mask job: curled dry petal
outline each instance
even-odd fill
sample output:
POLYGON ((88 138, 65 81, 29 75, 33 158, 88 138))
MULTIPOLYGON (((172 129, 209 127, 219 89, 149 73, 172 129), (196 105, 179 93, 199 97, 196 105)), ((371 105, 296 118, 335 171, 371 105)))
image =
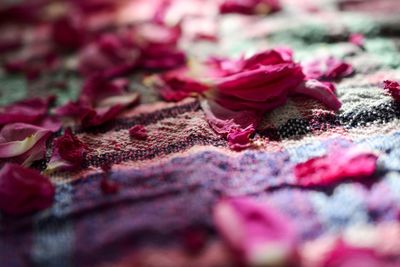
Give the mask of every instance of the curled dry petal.
POLYGON ((319 58, 305 63, 303 65, 303 70, 305 74, 308 79, 321 79, 328 80, 339 79, 351 75, 354 71, 352 65, 334 57, 330 56, 330 57, 319 58))
POLYGON ((80 167, 84 161, 85 154, 88 150, 87 146, 78 139, 72 132, 70 128, 65 130, 64 135, 55 139, 53 143, 53 150, 52 155, 47 167, 46 171, 67 170, 72 170, 80 167))
POLYGON ((148 136, 146 128, 142 125, 134 125, 129 129, 129 133, 130 137, 141 140, 146 140, 148 136))
POLYGON ((213 219, 218 231, 233 253, 238 256, 240 261, 247 266, 290 266, 291 261, 295 261, 297 254, 298 237, 294 228, 287 218, 277 210, 267 204, 243 197, 244 198, 232 198, 220 200, 213 209, 213 219))
POLYGON ((9 124, 3 127, 0 132, 0 162, 5 162, 9 161, 20 164, 24 166, 30 166, 33 161, 40 160, 45 156, 46 148, 46 140, 51 136, 51 131, 41 127, 23 123, 12 123, 14 124, 9 124))
POLYGON ((0 210, 8 214, 15 215, 20 215, 41 210, 48 208, 52 205, 55 192, 54 187, 47 177, 41 175, 38 171, 22 167, 16 164, 6 163, 0 171, 0 210))
POLYGON ((388 91, 392 96, 395 100, 400 101, 400 83, 395 81, 387 80, 385 80, 384 83, 384 89, 388 91))
POLYGON ((233 129, 228 133, 227 138, 229 146, 231 149, 239 151, 249 147, 251 143, 250 138, 250 137, 255 131, 253 125, 250 125, 244 129, 233 129))
POLYGON ((371 152, 366 152, 357 148, 346 148, 348 149, 333 148, 328 154, 320 157, 313 158, 305 162, 297 164, 294 169, 294 173, 298 184, 305 186, 326 186, 334 184, 350 178, 354 179, 358 179, 371 176, 375 172, 376 168, 377 156, 371 152))
POLYGON ((319 82, 321 81, 310 79, 312 80, 307 80, 299 85, 299 86, 294 88, 291 92, 293 94, 300 94, 308 96, 318 100, 323 103, 329 108, 333 110, 339 110, 341 106, 341 103, 335 94, 335 87, 332 83, 328 82, 319 82))
POLYGON ((45 99, 39 98, 35 98, 23 100, 7 106, 0 108, 0 126, 11 123, 20 122, 32 124, 39 124, 46 115, 49 107, 55 98, 52 96, 45 99))
POLYGON ((278 0, 224 0, 220 6, 220 13, 224 14, 227 13, 236 13, 252 15, 253 14, 267 14, 273 12, 279 11, 281 8, 280 4, 278 0))
POLYGON ((320 267, 351 267, 355 266, 372 267, 387 267, 391 266, 378 256, 372 249, 368 248, 362 248, 352 247, 339 240, 335 245, 335 247, 324 257, 323 261, 320 265, 320 267))

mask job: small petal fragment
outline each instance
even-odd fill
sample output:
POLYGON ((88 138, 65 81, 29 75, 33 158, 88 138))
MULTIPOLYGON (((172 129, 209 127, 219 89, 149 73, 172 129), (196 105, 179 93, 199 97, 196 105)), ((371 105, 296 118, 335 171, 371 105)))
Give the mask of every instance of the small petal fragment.
POLYGON ((129 135, 133 138, 141 140, 146 140, 148 136, 146 128, 142 125, 134 125, 136 126, 132 126, 129 130, 129 135))
POLYGON ((220 14, 232 13, 236 13, 249 15, 256 14, 266 14, 274 12, 279 11, 281 8, 280 4, 278 0, 224 0, 220 6, 220 14))
POLYGON ((396 101, 400 101, 400 83, 396 81, 386 80, 384 82, 384 89, 388 91, 396 101))
POLYGON ((15 164, 7 163, 0 171, 0 210, 11 215, 22 215, 24 214, 42 210, 48 208, 52 205, 55 192, 54 187, 47 177, 43 176, 36 170, 25 168, 15 164))
POLYGON ((303 70, 305 74, 308 79, 316 79, 331 80, 338 79, 346 77, 350 75, 354 72, 352 65, 334 57, 330 56, 328 57, 320 58, 307 62, 303 64, 303 70))

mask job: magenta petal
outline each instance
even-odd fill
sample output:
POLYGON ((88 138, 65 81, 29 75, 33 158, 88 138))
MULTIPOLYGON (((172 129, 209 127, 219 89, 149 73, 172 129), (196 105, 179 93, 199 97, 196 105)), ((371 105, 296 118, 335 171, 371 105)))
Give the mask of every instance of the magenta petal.
POLYGON ((134 125, 129 129, 129 133, 130 137, 141 140, 146 140, 148 136, 146 128, 142 125, 134 125))
POLYGON ((326 82, 322 82, 315 80, 307 80, 299 86, 293 89, 290 93, 297 94, 301 94, 309 96, 320 101, 333 110, 339 110, 341 106, 341 103, 337 97, 334 93, 332 88, 333 84, 326 82))
POLYGON ((214 208, 213 213, 214 222, 218 231, 228 246, 241 262, 247 266, 292 266, 287 264, 296 260, 298 240, 297 234, 294 228, 287 218, 277 210, 265 203, 256 201, 249 198, 241 197, 243 198, 231 198, 220 200, 214 208))
POLYGON ((71 129, 67 128, 65 131, 64 135, 55 139, 53 143, 53 150, 52 155, 47 167, 47 171, 64 170, 71 170, 79 168, 83 164, 84 160, 84 154, 88 151, 87 146, 80 141, 74 134, 73 136, 71 129))
POLYGON ((330 57, 319 58, 303 64, 303 70, 305 74, 308 79, 323 79, 330 80, 337 79, 349 76, 354 72, 352 65, 334 57, 330 56, 330 57))
POLYGON ((278 0, 224 0, 220 6, 220 14, 232 13, 247 14, 247 15, 256 14, 267 14, 272 12, 279 11, 281 8, 280 4, 278 0))
POLYGON ((374 251, 368 248, 359 248, 353 247, 346 245, 343 241, 339 240, 335 245, 335 247, 325 256, 323 262, 319 265, 322 267, 353 267, 357 266, 370 267, 390 267, 395 265, 389 265, 382 260, 374 251))
POLYGON ((41 210, 48 208, 52 205, 55 192, 54 187, 47 177, 43 176, 36 170, 25 168, 15 164, 6 163, 0 171, 0 210, 6 213, 14 215, 20 215, 41 210))
POLYGON ((260 115, 252 111, 234 111, 227 109, 213 101, 209 100, 201 100, 201 106, 205 114, 206 118, 210 125, 217 133, 225 136, 229 134, 232 130, 237 129, 245 129, 249 127, 255 128, 258 124, 260 120, 260 115))
POLYGON ((34 124, 38 123, 44 118, 46 114, 50 104, 54 101, 54 97, 51 96, 46 99, 38 98, 34 98, 25 100, 0 108, 0 126, 10 123, 19 122, 34 124))
POLYGON ((388 91, 392 96, 395 100, 400 101, 400 83, 395 81, 385 80, 384 83, 384 89, 388 91))
POLYGON ((250 137, 255 131, 253 125, 250 125, 244 129, 231 129, 227 136, 228 143, 230 148, 233 150, 239 151, 244 149, 250 147, 251 144, 250 137))
POLYGON ((45 155, 46 147, 46 142, 51 134, 50 130, 40 127, 23 123, 16 123, 12 124, 9 124, 3 127, 0 132, 0 162, 9 161, 28 166, 34 161, 42 159, 45 155))
POLYGON ((350 178, 353 179, 359 179, 370 176, 375 172, 376 168, 377 156, 370 152, 364 152, 355 148, 345 149, 334 148, 327 155, 319 157, 313 158, 305 162, 297 164, 294 169, 294 173, 298 184, 306 186, 326 186, 340 182, 350 178))

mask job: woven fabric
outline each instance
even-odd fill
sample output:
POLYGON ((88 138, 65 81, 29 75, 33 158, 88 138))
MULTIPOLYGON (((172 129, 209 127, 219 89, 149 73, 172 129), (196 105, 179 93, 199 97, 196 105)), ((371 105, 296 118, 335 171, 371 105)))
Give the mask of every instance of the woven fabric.
MULTIPOLYGON (((225 16, 219 20, 222 39, 218 45, 198 42, 185 47, 190 57, 203 58, 212 53, 236 55, 242 52, 248 53, 283 44, 293 48, 297 60, 311 59, 316 55, 329 53, 344 59, 355 67, 355 74, 336 82, 337 94, 343 105, 339 112, 332 112, 316 101, 299 96, 291 98, 286 105, 265 114, 255 136, 257 147, 238 152, 230 150, 226 140, 213 131, 208 123, 197 99, 189 97, 177 103, 166 103, 160 100, 155 89, 147 86, 142 75, 131 76, 131 88, 141 93, 142 105, 127 111, 110 123, 89 131, 75 126, 74 132, 89 148, 82 170, 74 172, 57 172, 50 176, 57 189, 54 205, 48 210, 24 217, 0 217, 0 267, 38 266, 61 267, 99 266, 233 266, 229 256, 222 246, 211 216, 213 205, 223 196, 248 196, 270 203, 292 219, 304 242, 340 232, 355 225, 376 225, 399 220, 400 207, 400 104, 382 89, 382 80, 400 80, 400 22, 398 1, 287 1, 283 1, 288 7, 283 12, 264 17, 225 16), (342 183, 328 188, 306 188, 296 185, 293 170, 295 164, 326 153, 332 143, 344 147, 357 144, 378 153, 378 171, 371 181, 342 183), (183 240, 187 229, 201 229, 206 239, 205 246, 195 256, 187 252, 183 240), (120 193, 113 195, 104 195, 99 188, 103 174, 100 166, 113 163, 109 178, 121 185, 120 193), (128 128, 138 124, 146 126, 149 136, 146 141, 129 139, 128 128), (366 38, 363 50, 348 42, 350 33, 363 33, 366 38), (307 2, 313 2, 321 11, 311 15, 300 8, 307 2)), ((50 85, 65 74, 50 75, 27 86, 21 77, 2 75, 0 79, 0 104, 5 104, 25 97, 57 93, 60 103, 76 96, 81 81, 79 77, 68 77, 68 89, 56 89, 50 85)), ((51 146, 49 141, 47 162, 50 156, 51 146)), ((37 167, 45 169, 46 160, 37 167)))

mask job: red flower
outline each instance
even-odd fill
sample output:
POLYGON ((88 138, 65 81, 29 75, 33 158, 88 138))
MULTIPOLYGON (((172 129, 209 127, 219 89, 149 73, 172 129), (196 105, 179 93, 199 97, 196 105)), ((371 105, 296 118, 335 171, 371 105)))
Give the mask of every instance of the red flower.
POLYGON ((12 124, 8 124, 1 129, 0 134, 0 163, 7 162, 9 161, 20 164, 24 166, 30 166, 33 161, 40 160, 45 156, 46 148, 46 140, 51 136, 51 131, 41 127, 23 123, 14 123, 12 124))
POLYGON ((224 14, 227 13, 236 13, 252 15, 253 14, 267 14, 273 12, 279 11, 281 8, 280 4, 278 0, 224 0, 220 6, 220 13, 224 14))
POLYGON ((133 138, 141 140, 146 140, 148 136, 146 128, 142 125, 134 125, 136 126, 132 126, 129 130, 129 135, 133 138))
POLYGON ((370 152, 364 152, 354 148, 344 149, 334 148, 327 155, 319 157, 313 158, 305 162, 297 164, 294 169, 294 173, 298 184, 305 186, 327 186, 344 180, 349 178, 358 179, 370 176, 375 172, 376 168, 377 156, 370 152))
POLYGON ((258 202, 248 198, 232 198, 219 201, 214 208, 213 214, 214 222, 218 231, 233 253, 241 262, 247 266, 293 266, 289 264, 296 262, 298 239, 296 231, 287 218, 281 213, 265 203, 258 202))
POLYGON ((395 81, 387 80, 385 80, 384 83, 384 89, 386 89, 392 96, 396 101, 400 101, 400 83, 395 81))
POLYGON ((53 143, 53 150, 52 155, 47 167, 47 171, 60 170, 72 170, 80 167, 84 161, 84 156, 88 149, 86 145, 80 141, 77 137, 73 135, 71 129, 69 128, 65 130, 64 135, 55 139, 53 143))
POLYGON ((52 205, 55 192, 54 187, 47 177, 43 176, 36 170, 24 168, 15 164, 7 163, 0 171, 0 210, 6 213, 14 215, 20 215, 41 210, 48 208, 52 205))
POLYGON ((331 57, 323 57, 325 58, 317 59, 313 60, 304 64, 303 65, 303 70, 307 78, 312 79, 322 79, 329 80, 338 79, 349 76, 354 72, 353 68, 350 64, 338 59, 331 57))

